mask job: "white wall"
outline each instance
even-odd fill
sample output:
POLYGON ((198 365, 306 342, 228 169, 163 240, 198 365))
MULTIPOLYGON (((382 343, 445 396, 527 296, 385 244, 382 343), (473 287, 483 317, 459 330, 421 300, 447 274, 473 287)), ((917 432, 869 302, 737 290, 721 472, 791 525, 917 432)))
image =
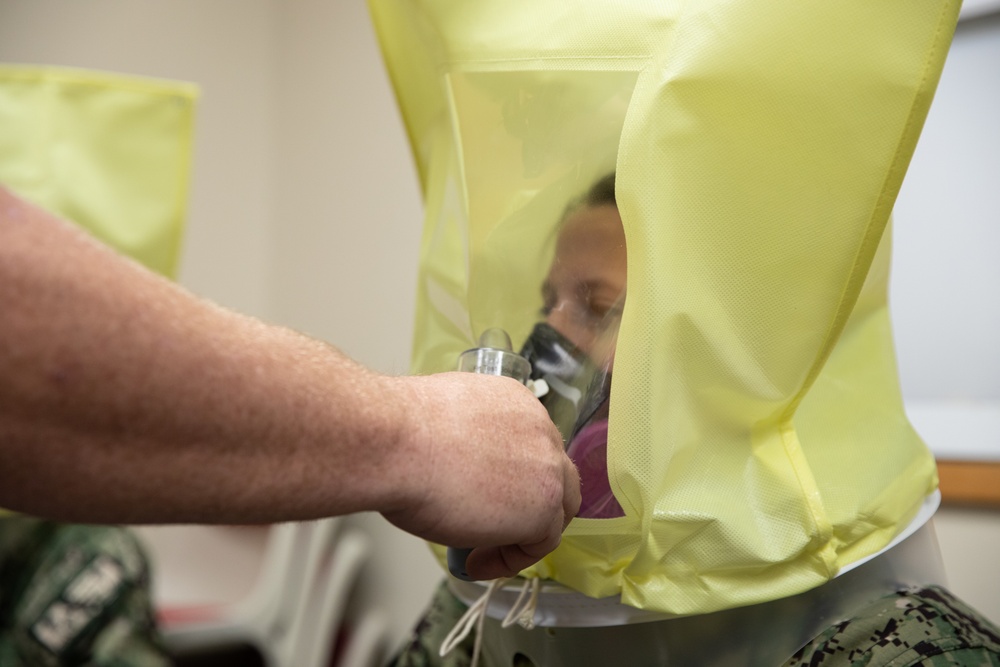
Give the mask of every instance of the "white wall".
MULTIPOLYGON (((407 369, 421 212, 412 164, 363 0, 0 0, 0 61, 69 65, 195 81, 203 88, 197 127, 196 165, 181 281, 193 291, 240 310, 297 328, 334 343, 360 361, 389 373, 407 369)), ((896 212, 896 267, 892 297, 904 390, 909 404, 937 407, 961 398, 983 421, 971 434, 990 447, 990 409, 1000 398, 1000 356, 997 352, 1000 264, 992 258, 1000 250, 998 144, 996 117, 1000 117, 1000 16, 993 14, 962 24, 896 212)), ((377 540, 368 594, 391 612, 393 637, 402 639, 440 574, 422 543, 391 528, 377 515, 357 518, 377 540)), ((951 551, 966 554, 986 543, 991 554, 1000 552, 996 520, 950 522, 946 512, 938 529, 951 551)), ((931 426, 922 429, 932 446, 954 440, 955 412, 945 411, 931 426)), ((977 603, 991 589, 964 579, 957 592, 977 603)), ((997 585, 1000 574, 976 567, 975 577, 997 585)))
POLYGON ((960 458, 977 455, 1000 460, 1000 290, 1000 60, 1000 13, 960 22, 936 96, 895 209, 894 265, 891 297, 902 386, 914 422, 936 453, 960 458))
POLYGON ((1000 299, 996 293, 1000 285, 1000 112, 1000 12, 979 19, 960 22, 935 99, 895 209, 894 308, 903 387, 909 397, 926 400, 947 397, 1000 401, 1000 299))

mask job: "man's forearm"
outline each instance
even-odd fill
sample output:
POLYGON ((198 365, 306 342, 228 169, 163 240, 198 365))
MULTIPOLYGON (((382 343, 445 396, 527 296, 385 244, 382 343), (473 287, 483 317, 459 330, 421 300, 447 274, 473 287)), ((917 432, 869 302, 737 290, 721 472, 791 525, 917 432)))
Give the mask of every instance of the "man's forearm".
POLYGON ((270 326, 206 302, 110 251, 62 221, 4 192, 0 214, 0 420, 0 504, 28 512, 89 521, 266 521, 275 518, 305 518, 370 508, 381 501, 371 497, 392 490, 379 482, 388 472, 381 461, 397 443, 398 420, 390 420, 378 408, 393 380, 371 373, 324 344, 279 327, 270 326))

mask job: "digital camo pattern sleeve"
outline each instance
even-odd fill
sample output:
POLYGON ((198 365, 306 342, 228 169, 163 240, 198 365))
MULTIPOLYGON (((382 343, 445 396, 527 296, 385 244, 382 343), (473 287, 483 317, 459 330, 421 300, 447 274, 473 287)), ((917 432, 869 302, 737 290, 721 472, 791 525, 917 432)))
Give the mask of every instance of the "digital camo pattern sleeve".
MULTIPOLYGON (((410 639, 390 663, 390 667, 468 667, 471 663, 475 631, 443 658, 439 654, 439 650, 445 638, 468 608, 448 590, 447 586, 443 581, 436 590, 424 614, 413 630, 410 639)), ((480 665, 484 664, 481 658, 480 665)))
POLYGON ((61 667, 67 665, 86 665, 90 667, 167 667, 170 663, 154 623, 146 557, 132 532, 120 527, 53 523, 25 517, 0 517, 0 664, 4 667, 61 667))
POLYGON ((909 667, 913 666, 932 667, 956 666, 967 667, 1000 667, 1000 628, 939 586, 901 591, 877 600, 851 619, 832 626, 815 638, 787 662, 783 667, 909 667))

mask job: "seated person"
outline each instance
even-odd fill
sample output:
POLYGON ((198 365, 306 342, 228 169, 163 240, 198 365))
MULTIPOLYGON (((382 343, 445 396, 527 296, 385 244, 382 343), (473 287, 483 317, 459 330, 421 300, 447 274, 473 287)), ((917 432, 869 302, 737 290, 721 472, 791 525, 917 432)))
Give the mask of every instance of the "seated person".
POLYGON ((58 523, 19 515, 0 516, 0 665, 7 667, 54 667, 68 665, 157 667, 171 665, 155 625, 150 596, 150 580, 146 557, 138 540, 130 530, 123 527, 58 523))
MULTIPOLYGON (((579 468, 583 494, 580 517, 609 518, 625 514, 610 490, 607 471, 607 435, 609 390, 617 326, 625 293, 626 271, 625 236, 615 200, 613 173, 594 184, 582 200, 570 206, 559 227, 554 259, 542 288, 544 321, 537 325, 520 353, 533 363, 533 379, 544 378, 551 389, 541 399, 568 442, 568 453, 579 468)), ((875 600, 815 637, 785 662, 784 667, 860 665, 1000 665, 1000 629, 939 586, 902 590, 875 600)), ((413 633, 412 638, 391 663, 394 667, 467 667, 472 661, 474 633, 442 658, 438 653, 444 639, 468 608, 442 583, 413 633)), ((484 656, 479 656, 481 666, 491 667, 484 656)))

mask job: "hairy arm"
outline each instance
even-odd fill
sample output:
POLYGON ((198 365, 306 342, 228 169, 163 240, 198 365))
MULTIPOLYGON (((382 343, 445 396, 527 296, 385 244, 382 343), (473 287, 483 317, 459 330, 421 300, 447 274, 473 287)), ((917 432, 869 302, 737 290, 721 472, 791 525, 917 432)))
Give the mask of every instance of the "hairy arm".
POLYGON ((329 345, 224 309, 197 297, 90 239, 85 233, 0 188, 0 506, 63 520, 94 522, 256 522, 305 519, 367 510, 380 511, 404 530, 447 545, 483 547, 469 565, 474 575, 497 576, 525 566, 557 546, 562 529, 578 509, 579 489, 575 469, 562 452, 559 435, 531 394, 511 380, 456 373, 408 378, 381 376, 351 361, 329 345))

